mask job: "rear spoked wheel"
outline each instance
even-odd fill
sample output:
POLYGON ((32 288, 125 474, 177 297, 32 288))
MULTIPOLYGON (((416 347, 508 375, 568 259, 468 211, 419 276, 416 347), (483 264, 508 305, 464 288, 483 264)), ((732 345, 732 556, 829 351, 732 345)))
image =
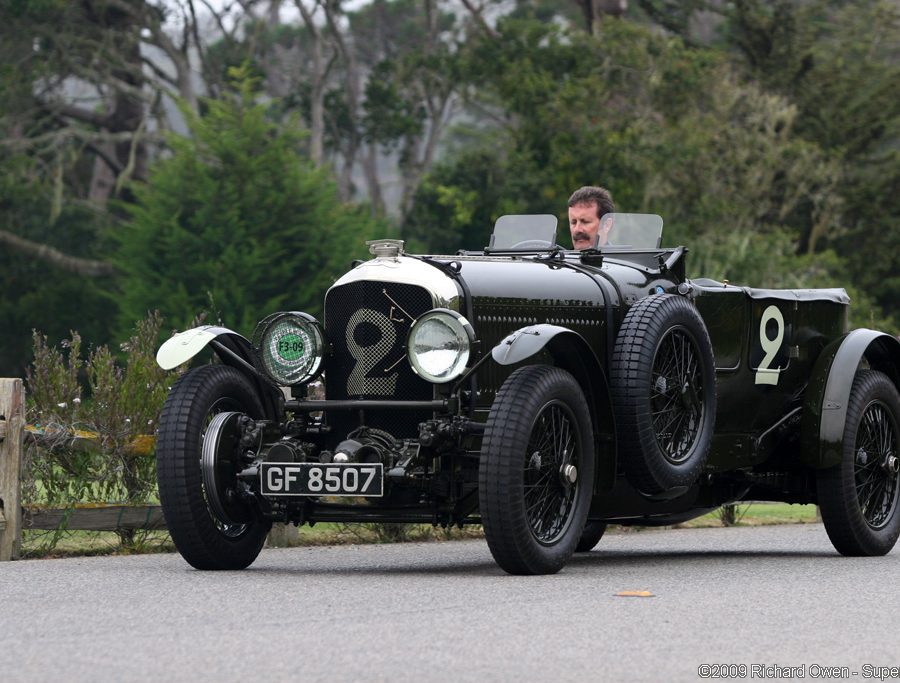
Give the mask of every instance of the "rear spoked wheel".
POLYGON ((844 433, 842 461, 838 466, 819 472, 818 495, 823 522, 834 547, 842 554, 852 556, 884 555, 892 549, 900 535, 900 418, 900 395, 890 379, 881 371, 864 370, 857 372, 851 391, 844 433))
POLYGON ((594 549, 602 538, 607 528, 607 524, 603 522, 588 522, 585 526, 580 539, 576 547, 575 552, 581 553, 590 551, 594 549))
POLYGON ((587 403, 577 382, 567 371, 547 366, 529 366, 516 371, 504 383, 492 407, 485 429, 479 474, 480 509, 486 537, 495 560, 506 571, 513 574, 549 574, 559 571, 575 550, 584 528, 593 486, 594 464, 593 440, 587 403))

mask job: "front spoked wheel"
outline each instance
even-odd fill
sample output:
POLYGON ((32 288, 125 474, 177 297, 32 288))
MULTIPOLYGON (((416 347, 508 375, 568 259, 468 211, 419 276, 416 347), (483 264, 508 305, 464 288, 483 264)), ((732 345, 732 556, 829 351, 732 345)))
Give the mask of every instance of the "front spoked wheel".
POLYGON ((161 504, 168 528, 177 549, 187 562, 198 569, 243 569, 257 559, 272 523, 258 517, 237 495, 241 419, 263 417, 261 402, 249 381, 237 370, 228 366, 211 365, 198 368, 185 375, 172 388, 161 413, 157 444, 157 470, 161 504))
POLYGON ((851 391, 844 434, 842 463, 819 473, 818 496, 823 522, 834 547, 842 554, 852 556, 884 555, 892 549, 900 535, 900 425, 900 395, 890 379, 883 372, 867 370, 857 372, 851 391))
POLYGON ((485 429, 479 474, 479 492, 482 521, 489 547, 497 563, 511 574, 548 574, 558 572, 575 550, 584 528, 593 486, 594 452, 590 416, 585 398, 576 380, 567 371, 547 366, 529 366, 515 371, 503 385, 492 407, 485 429))

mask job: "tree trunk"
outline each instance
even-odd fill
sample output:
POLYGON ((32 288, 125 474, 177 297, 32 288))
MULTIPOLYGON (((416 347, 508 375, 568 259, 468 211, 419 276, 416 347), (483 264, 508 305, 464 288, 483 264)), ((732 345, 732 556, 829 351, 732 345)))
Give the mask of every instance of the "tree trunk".
POLYGON ((270 27, 277 27, 281 25, 281 20, 280 11, 283 0, 270 0, 269 6, 266 15, 266 21, 270 27))
MULTIPOLYGON (((111 77, 130 87, 116 89, 112 104, 112 110, 107 118, 107 126, 110 132, 135 132, 142 128, 149 104, 139 95, 146 81, 143 75, 140 48, 141 19, 142 14, 137 7, 144 3, 131 0, 135 8, 132 12, 120 11, 110 8, 102 23, 114 40, 117 54, 121 55, 121 65, 111 69, 111 77)), ((137 134, 131 141, 115 143, 115 158, 123 172, 134 179, 143 180, 147 178, 147 154, 146 145, 137 134)), ((116 183, 121 188, 121 181, 127 177, 116 183)))
POLYGON ((359 131, 360 127, 359 117, 360 109, 361 76, 355 47, 350 36, 344 36, 338 23, 336 13, 341 11, 340 2, 336 0, 326 0, 323 6, 331 36, 343 60, 345 72, 345 98, 348 114, 352 122, 343 154, 343 161, 339 183, 339 191, 342 199, 349 201, 354 193, 352 175, 362 141, 359 131))
POLYGON ((314 49, 316 53, 314 69, 316 73, 314 77, 311 98, 310 133, 310 157, 316 165, 322 164, 324 149, 324 133, 325 129, 324 116, 324 76, 321 72, 321 45, 317 39, 314 49))
POLYGON ((295 0, 295 4, 300 12, 306 27, 310 34, 312 43, 311 106, 309 125, 310 131, 310 157, 317 166, 323 162, 325 122, 324 115, 324 99, 327 74, 331 64, 326 65, 324 61, 322 33, 316 23, 312 13, 308 10, 302 0, 295 0))
MULTIPOLYGON (((108 164, 99 154, 94 161, 89 190, 88 200, 100 207, 105 207, 108 199, 112 196, 116 183, 116 178, 114 173, 108 164)), ((113 152, 111 149, 107 151, 111 156, 113 152)))
POLYGON ((595 35, 599 33, 602 20, 604 15, 621 16, 627 12, 628 6, 628 0, 573 0, 581 9, 585 19, 586 30, 595 35))
POLYGON ((366 152, 363 159, 363 170, 364 172, 371 204, 371 213, 375 216, 384 216, 386 211, 377 168, 377 146, 373 143, 369 143, 366 147, 366 152))

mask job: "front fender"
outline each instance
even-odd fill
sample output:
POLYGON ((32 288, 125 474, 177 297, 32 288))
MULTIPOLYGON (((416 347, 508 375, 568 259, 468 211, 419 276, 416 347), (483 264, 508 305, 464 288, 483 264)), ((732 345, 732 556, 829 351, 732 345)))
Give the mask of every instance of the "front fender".
POLYGON ((818 468, 826 468, 839 464, 842 456, 842 444, 851 389, 856 372, 862 360, 866 360, 872 368, 884 372, 900 389, 900 341, 885 333, 863 328, 855 330, 829 344, 819 356, 813 369, 804 400, 801 434, 802 440, 801 458, 808 465, 818 468))
POLYGON ((512 365, 532 356, 539 352, 556 336, 562 333, 576 334, 565 328, 549 324, 535 324, 516 330, 506 337, 492 349, 491 354, 494 360, 501 365, 512 365))
POLYGON ((244 373, 257 389, 268 419, 274 420, 283 414, 284 397, 281 391, 272 381, 257 370, 254 365, 254 353, 251 343, 243 336, 227 328, 219 326, 201 326, 174 335, 160 346, 156 358, 158 365, 164 369, 169 370, 189 361, 214 341, 212 348, 224 364, 234 367, 244 373))
POLYGON ((159 347, 156 357, 157 364, 164 370, 170 370, 190 360, 203 350, 211 341, 222 335, 236 337, 239 345, 243 346, 249 351, 251 347, 250 342, 241 335, 227 328, 216 326, 207 325, 194 328, 175 334, 159 347))
POLYGON ((579 383, 591 408, 597 465, 595 469, 595 492, 611 489, 614 485, 617 467, 617 450, 614 419, 608 382, 604 370, 590 346, 580 334, 560 326, 548 324, 537 324, 518 329, 509 335, 493 348, 491 354, 494 360, 501 365, 513 365, 538 353, 546 347, 553 359, 555 365, 570 372, 579 383))

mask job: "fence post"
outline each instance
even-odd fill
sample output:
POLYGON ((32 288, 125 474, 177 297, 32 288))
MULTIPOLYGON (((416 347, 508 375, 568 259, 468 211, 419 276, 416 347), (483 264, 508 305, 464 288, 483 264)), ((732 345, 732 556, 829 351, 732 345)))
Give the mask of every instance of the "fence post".
POLYGON ((18 558, 22 525, 22 511, 20 494, 25 418, 24 388, 21 379, 0 378, 0 562, 18 558))
POLYGON ((266 547, 279 548, 291 547, 299 544, 299 529, 295 526, 288 524, 274 523, 267 537, 266 547))

